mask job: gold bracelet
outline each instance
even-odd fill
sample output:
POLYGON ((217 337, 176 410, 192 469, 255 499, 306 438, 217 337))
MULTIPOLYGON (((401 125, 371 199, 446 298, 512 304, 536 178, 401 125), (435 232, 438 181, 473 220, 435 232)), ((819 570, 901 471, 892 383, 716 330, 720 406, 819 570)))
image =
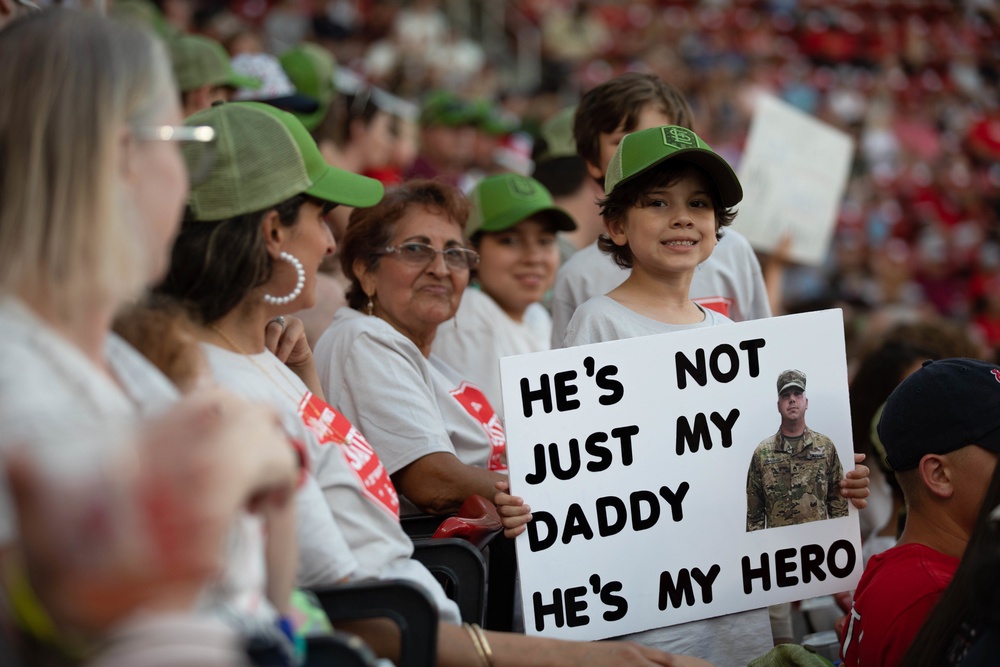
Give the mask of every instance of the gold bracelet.
POLYGON ((484 630, 477 624, 472 624, 471 627, 474 631, 480 642, 485 658, 486 667, 493 667, 493 653, 487 637, 484 630))
POLYGON ((478 628, 478 626, 464 623, 463 626, 467 632, 477 653, 479 656, 482 667, 491 667, 491 664, 483 647, 480 642, 479 636, 474 628, 478 628))

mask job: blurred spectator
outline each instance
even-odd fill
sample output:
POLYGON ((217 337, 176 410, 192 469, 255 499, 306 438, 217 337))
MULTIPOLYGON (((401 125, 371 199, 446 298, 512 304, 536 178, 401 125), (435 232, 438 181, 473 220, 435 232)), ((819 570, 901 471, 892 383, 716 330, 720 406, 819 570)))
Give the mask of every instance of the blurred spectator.
POLYGON ((593 243, 604 230, 604 224, 595 202, 604 196, 602 189, 587 171, 586 163, 577 153, 575 140, 573 136, 573 119, 577 107, 573 106, 562 110, 543 124, 533 150, 534 169, 533 177, 549 190, 556 205, 568 212, 577 225, 576 230, 559 232, 560 263, 564 262, 577 251, 593 243))
POLYGON ((253 90, 260 87, 261 82, 257 79, 239 74, 232 68, 229 56, 221 45, 210 39, 193 35, 179 35, 169 43, 174 74, 181 97, 182 113, 186 117, 198 111, 209 107, 217 101, 229 101, 238 89, 243 88, 253 90))
POLYGON ((543 52, 549 72, 549 80, 563 79, 582 63, 602 54, 611 46, 611 37, 604 23, 594 12, 594 3, 584 0, 572 0, 566 8, 554 7, 541 17, 541 23, 543 52))
POLYGON ((266 103, 283 110, 309 114, 316 112, 319 107, 319 100, 298 92, 284 71, 279 61, 275 56, 264 53, 244 53, 233 57, 232 66, 237 73, 259 81, 260 85, 253 88, 239 88, 232 99, 239 101, 257 101, 266 103))
POLYGON ((470 104, 455 94, 444 91, 436 91, 426 98, 422 105, 420 117, 420 142, 418 156, 406 175, 407 178, 431 178, 453 185, 458 185, 472 157, 475 147, 475 113, 470 104))

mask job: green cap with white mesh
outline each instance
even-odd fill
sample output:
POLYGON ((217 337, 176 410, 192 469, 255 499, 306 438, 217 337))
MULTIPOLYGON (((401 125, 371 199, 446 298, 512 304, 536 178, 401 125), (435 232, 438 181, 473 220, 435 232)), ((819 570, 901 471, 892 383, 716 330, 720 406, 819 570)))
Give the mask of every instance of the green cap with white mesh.
POLYGON ((262 103, 237 102, 220 104, 192 115, 185 121, 187 125, 209 125, 216 130, 216 140, 213 144, 193 143, 183 145, 184 157, 190 169, 211 159, 212 168, 205 179, 192 185, 188 202, 197 219, 205 221, 220 220, 267 209, 303 192, 328 202, 356 207, 369 207, 380 201, 384 190, 379 181, 330 166, 301 122, 291 114, 262 103))
POLYGON ((259 80, 239 74, 232 69, 229 56, 222 45, 211 39, 194 35, 182 34, 170 39, 169 46, 174 74, 180 91, 185 92, 207 85, 212 86, 228 86, 234 88, 259 88, 261 84, 259 80))
POLYGON ((679 159, 695 164, 704 170, 717 187, 723 207, 731 207, 741 201, 743 194, 741 184, 729 164, 691 130, 677 126, 664 126, 643 130, 626 135, 619 144, 608 167, 605 182, 605 194, 609 195, 617 186, 669 160, 679 159))
POLYGON ((548 190, 535 179, 512 173, 503 173, 485 178, 478 183, 469 195, 471 205, 469 219, 466 226, 466 232, 469 237, 478 232, 496 232, 508 229, 530 217, 541 216, 552 223, 557 231, 570 231, 576 229, 576 224, 568 213, 555 205, 548 190))
POLYGON ((575 139, 573 133, 573 127, 576 109, 575 105, 564 109, 545 121, 541 126, 539 132, 539 138, 544 141, 544 148, 536 158, 536 162, 543 162, 547 160, 578 155, 575 139))

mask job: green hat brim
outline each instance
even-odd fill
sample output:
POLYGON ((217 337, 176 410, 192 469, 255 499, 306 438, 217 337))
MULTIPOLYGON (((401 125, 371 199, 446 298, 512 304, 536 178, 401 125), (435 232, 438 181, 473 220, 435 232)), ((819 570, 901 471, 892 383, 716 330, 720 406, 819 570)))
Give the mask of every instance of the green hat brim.
POLYGON ((510 209, 502 214, 491 217, 489 224, 484 224, 472 233, 485 232, 502 232, 529 218, 542 214, 550 221, 554 223, 555 231, 573 231, 578 227, 572 217, 564 210, 558 207, 542 205, 510 209))
POLYGON ((384 194, 384 186, 380 181, 328 165, 327 171, 319 178, 305 192, 309 195, 333 203, 356 207, 369 207, 379 202, 384 194))
POLYGON ((260 80, 252 77, 240 74, 232 70, 230 70, 225 79, 217 84, 231 87, 236 89, 245 88, 253 90, 259 89, 262 84, 260 80))
MULTIPOLYGON (((697 165, 706 172, 719 191, 722 205, 728 208, 737 204, 743 199, 743 190, 738 178, 728 163, 720 156, 712 151, 697 147, 691 147, 677 150, 667 155, 651 161, 640 168, 635 169, 634 173, 618 181, 613 187, 617 187, 654 167, 670 161, 681 160, 697 165)), ((605 194, 611 194, 609 189, 605 194)))

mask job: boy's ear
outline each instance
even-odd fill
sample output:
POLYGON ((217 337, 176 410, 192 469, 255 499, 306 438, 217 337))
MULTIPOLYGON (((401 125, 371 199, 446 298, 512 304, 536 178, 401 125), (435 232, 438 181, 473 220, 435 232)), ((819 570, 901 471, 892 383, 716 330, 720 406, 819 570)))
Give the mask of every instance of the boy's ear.
POLYGON ((594 180, 600 184, 604 183, 605 175, 600 167, 595 165, 588 160, 585 159, 585 165, 588 173, 594 180))
POLYGON ((605 226, 608 236, 615 245, 620 246, 628 246, 628 239, 623 220, 610 219, 604 218, 605 226))

